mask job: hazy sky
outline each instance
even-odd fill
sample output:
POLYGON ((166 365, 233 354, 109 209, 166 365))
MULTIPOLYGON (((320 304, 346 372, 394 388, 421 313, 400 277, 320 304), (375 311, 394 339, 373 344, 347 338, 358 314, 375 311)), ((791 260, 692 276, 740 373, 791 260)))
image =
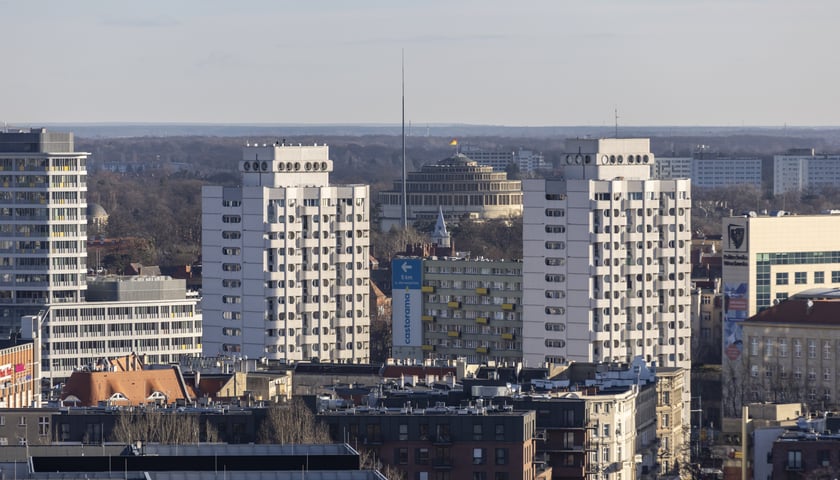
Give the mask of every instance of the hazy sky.
POLYGON ((615 107, 623 125, 840 125, 839 1, 831 0, 704 0, 454 1, 450 0, 218 1, 209 0, 75 1, 0 0, 0 120, 19 125, 65 122, 350 123, 400 123, 400 55, 405 49, 406 118, 418 126, 427 123, 461 123, 507 125, 612 125, 615 107))

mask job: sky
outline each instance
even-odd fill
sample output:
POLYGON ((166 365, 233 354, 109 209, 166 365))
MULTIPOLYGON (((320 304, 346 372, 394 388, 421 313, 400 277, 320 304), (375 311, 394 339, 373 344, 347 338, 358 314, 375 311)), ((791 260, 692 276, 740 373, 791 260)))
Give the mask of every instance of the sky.
POLYGON ((551 0, 540 1, 464 0, 311 0, 145 0, 137 3, 108 0, 0 0, 0 122, 21 126, 54 123, 379 124, 398 124, 401 120, 401 59, 404 54, 406 120, 415 125, 450 123, 519 126, 614 125, 616 109, 619 123, 626 126, 840 126, 840 63, 837 52, 840 3, 835 0, 551 0))

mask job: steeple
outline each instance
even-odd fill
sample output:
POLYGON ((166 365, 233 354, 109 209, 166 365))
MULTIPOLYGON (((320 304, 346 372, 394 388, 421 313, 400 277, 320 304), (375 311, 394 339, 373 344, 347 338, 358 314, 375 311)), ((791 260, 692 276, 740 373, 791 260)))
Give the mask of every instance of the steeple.
POLYGON ((450 235, 447 229, 442 211, 442 207, 439 206, 439 213, 434 230, 431 236, 432 243, 440 247, 450 248, 450 235))

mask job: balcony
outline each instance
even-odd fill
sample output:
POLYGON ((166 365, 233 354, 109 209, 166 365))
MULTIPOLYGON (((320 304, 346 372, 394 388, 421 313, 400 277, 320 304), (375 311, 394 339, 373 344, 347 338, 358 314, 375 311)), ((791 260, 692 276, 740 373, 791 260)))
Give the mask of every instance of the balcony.
POLYGON ((501 334, 501 339, 506 340, 513 340, 514 338, 514 334, 512 333, 505 333, 501 334))
POLYGON ((435 445, 451 445, 452 443, 452 439, 450 435, 446 434, 439 434, 441 435, 434 436, 432 439, 432 444, 435 445))
POLYGON ((460 308, 461 303, 458 301, 450 301, 447 303, 447 307, 450 308, 455 309, 460 308))
POLYGON ((488 288, 482 287, 480 287, 475 289, 476 294, 483 295, 487 295, 489 292, 488 288))
POLYGON ((427 322, 433 322, 435 321, 435 317, 431 315, 422 315, 421 318, 422 321, 427 322))
POLYGON ((422 286, 421 288, 421 292, 424 293, 434 293, 435 291, 435 287, 433 286, 422 286))
POLYGON ((422 345, 422 350, 425 351, 433 351, 435 350, 435 346, 433 345, 424 345, 426 344, 422 345))
POLYGON ((478 317, 475 319, 475 323, 478 324, 486 325, 490 322, 489 321, 487 317, 478 317))
POLYGON ((437 469, 446 470, 453 468, 453 459, 450 457, 437 457, 432 460, 432 464, 433 468, 437 469))
POLYGON ((447 334, 448 337, 454 337, 456 338, 460 336, 460 332, 456 331, 448 331, 447 334))
POLYGON ((488 347, 477 347, 475 350, 476 354, 477 353, 485 354, 488 353, 489 349, 488 347))
POLYGON ((511 303, 503 303, 502 306, 502 310, 509 311, 514 311, 515 309, 515 305, 511 303))

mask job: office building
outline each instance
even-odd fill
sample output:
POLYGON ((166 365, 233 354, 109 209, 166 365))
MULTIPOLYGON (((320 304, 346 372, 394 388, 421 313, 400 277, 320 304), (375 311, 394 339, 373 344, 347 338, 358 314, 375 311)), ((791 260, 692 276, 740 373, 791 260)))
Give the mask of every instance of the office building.
POLYGON ((324 362, 347 363, 365 363, 369 361, 369 244, 369 189, 367 185, 335 186, 329 184, 329 173, 333 167, 327 145, 295 146, 277 143, 273 145, 245 146, 239 166, 243 184, 238 187, 209 186, 203 189, 202 223, 204 354, 208 356, 226 355, 292 362, 316 359, 324 362))
POLYGON ((134 354, 142 355, 146 364, 167 364, 177 362, 183 357, 201 355, 202 315, 198 307, 198 296, 186 290, 184 280, 160 276, 152 277, 108 277, 89 277, 87 287, 88 301, 56 304, 44 307, 37 315, 24 317, 25 323, 32 322, 25 329, 40 329, 42 374, 51 385, 63 384, 75 370, 105 370, 108 359, 134 354))
MULTIPOLYGON (((521 182, 517 180, 508 180, 506 173, 493 171, 493 167, 482 165, 462 154, 456 154, 451 157, 432 164, 424 165, 419 172, 408 172, 406 186, 408 198, 407 215, 409 224, 419 221, 434 223, 441 209, 447 221, 456 224, 464 218, 475 220, 502 219, 522 215, 522 197, 521 182)), ((396 180, 392 190, 383 191, 378 194, 381 208, 380 230, 386 231, 395 226, 401 229, 403 212, 402 193, 402 180, 396 180)))
POLYGON ((523 354, 527 366, 538 366, 547 363, 586 362, 628 362, 637 355, 660 366, 690 368, 690 234, 690 180, 655 180, 650 178, 650 163, 653 159, 647 139, 567 140, 565 178, 525 180, 523 330, 523 354))
POLYGON ((651 168, 651 174, 652 178, 664 180, 682 179, 691 178, 692 170, 692 157, 667 157, 657 156, 654 161, 651 168))
POLYGON ((840 182, 840 155, 834 154, 816 154, 814 149, 793 149, 782 155, 775 155, 773 159, 774 176, 773 181, 773 195, 780 195, 790 192, 796 193, 808 190, 818 191, 823 188, 835 188, 840 182))
POLYGON ((35 314, 46 305, 84 301, 86 285, 86 210, 86 161, 89 153, 75 151, 73 134, 49 132, 44 129, 33 129, 28 131, 0 132, 0 251, 0 335, 7 335, 10 331, 19 329, 21 316, 35 314))

